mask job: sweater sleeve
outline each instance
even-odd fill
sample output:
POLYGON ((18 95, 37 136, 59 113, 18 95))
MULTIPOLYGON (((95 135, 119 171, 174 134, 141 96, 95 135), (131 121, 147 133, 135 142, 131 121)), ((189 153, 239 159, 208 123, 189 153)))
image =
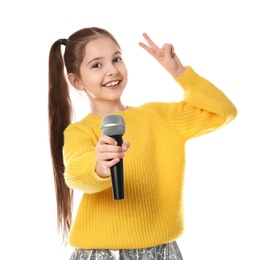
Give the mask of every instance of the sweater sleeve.
POLYGON ((187 140, 216 130, 231 122, 237 115, 237 109, 229 98, 219 89, 206 79, 197 74, 189 65, 187 69, 181 76, 174 79, 184 90, 184 99, 181 101, 169 103, 160 102, 156 103, 150 103, 147 107, 152 113, 156 112, 163 122, 168 122, 170 126, 176 130, 184 140, 187 140))
POLYGON ((199 75, 188 65, 186 72, 174 80, 179 83, 184 90, 184 100, 178 104, 174 104, 169 112, 169 118, 172 125, 178 130, 185 140, 208 133, 222 127, 234 119, 237 115, 237 109, 226 95, 209 81, 199 75))
POLYGON ((68 126, 64 133, 64 141, 63 154, 65 170, 64 175, 66 183, 69 187, 73 189, 77 189, 86 193, 94 193, 102 191, 110 187, 111 186, 111 182, 110 178, 102 178, 95 172, 96 162, 96 156, 94 151, 96 140, 92 140, 89 135, 82 126, 77 124, 72 125, 68 126))

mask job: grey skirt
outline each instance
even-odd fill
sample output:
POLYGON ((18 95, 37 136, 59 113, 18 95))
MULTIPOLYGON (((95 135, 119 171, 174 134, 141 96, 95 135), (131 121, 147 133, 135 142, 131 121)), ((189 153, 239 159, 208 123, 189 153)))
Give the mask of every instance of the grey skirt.
POLYGON ((176 241, 172 242, 153 247, 148 248, 136 249, 111 250, 105 249, 95 250, 97 249, 91 250, 75 249, 71 256, 70 260, 109 260, 107 259, 116 260, 127 260, 154 259, 163 260, 170 259, 174 259, 183 260, 182 256, 176 241))

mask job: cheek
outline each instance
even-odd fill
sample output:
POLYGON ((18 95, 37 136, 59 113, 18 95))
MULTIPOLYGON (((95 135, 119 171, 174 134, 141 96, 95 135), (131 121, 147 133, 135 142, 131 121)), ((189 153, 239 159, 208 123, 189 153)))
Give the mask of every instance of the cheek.
POLYGON ((95 87, 100 85, 102 81, 102 76, 96 73, 87 73, 87 74, 83 76, 83 85, 88 89, 92 89, 93 91, 95 87))
POLYGON ((123 65, 121 72, 121 73, 126 79, 128 76, 128 71, 126 67, 124 66, 123 65))

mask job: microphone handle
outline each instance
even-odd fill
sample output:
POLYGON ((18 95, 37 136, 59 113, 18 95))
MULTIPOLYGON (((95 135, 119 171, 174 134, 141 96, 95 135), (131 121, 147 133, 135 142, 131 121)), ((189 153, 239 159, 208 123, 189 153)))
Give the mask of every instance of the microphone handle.
MULTIPOLYGON (((111 176, 112 182, 113 196, 115 200, 119 200, 124 199, 124 178, 123 163, 123 159, 121 158, 119 162, 113 166, 111 168, 111 176)), ((118 145, 118 146, 122 146, 123 141, 122 139, 122 135, 114 135, 110 137, 114 138, 117 141, 118 145)))

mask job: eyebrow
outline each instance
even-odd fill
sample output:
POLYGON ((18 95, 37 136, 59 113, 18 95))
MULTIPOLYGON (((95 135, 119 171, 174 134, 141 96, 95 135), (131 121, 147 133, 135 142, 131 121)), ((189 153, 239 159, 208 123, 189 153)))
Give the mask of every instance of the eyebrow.
MULTIPOLYGON (((87 65, 95 61, 100 60, 105 58, 103 57, 97 57, 93 59, 88 62, 87 65)), ((112 55, 114 56, 120 54, 121 56, 122 52, 121 51, 117 51, 112 55)))

